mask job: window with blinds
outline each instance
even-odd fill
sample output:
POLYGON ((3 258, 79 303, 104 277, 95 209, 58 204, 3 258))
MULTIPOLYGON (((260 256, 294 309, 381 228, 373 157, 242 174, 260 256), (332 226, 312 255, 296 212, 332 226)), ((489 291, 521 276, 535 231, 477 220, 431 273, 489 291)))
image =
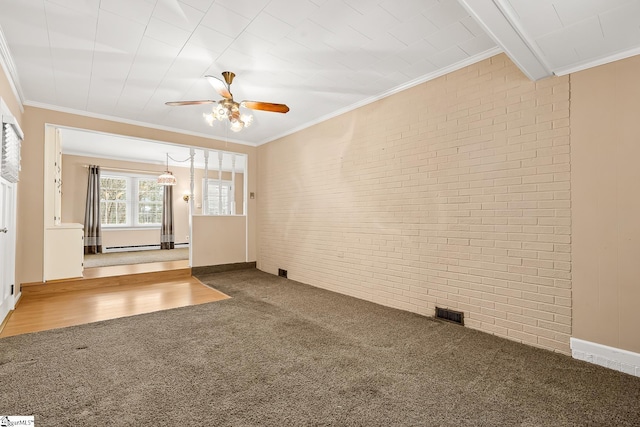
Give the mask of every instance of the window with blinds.
POLYGON ((20 154, 21 142, 23 138, 22 132, 13 117, 2 116, 2 146, 0 166, 0 176, 10 182, 14 183, 18 182, 20 167, 20 154))

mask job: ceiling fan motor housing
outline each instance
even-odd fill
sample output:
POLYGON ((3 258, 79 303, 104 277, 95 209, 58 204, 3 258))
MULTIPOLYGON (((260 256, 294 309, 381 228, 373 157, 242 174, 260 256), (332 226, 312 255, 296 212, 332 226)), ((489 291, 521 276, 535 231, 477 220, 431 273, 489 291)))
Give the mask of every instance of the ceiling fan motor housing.
POLYGON ((224 71, 223 73, 222 71, 222 76, 223 76, 228 86, 231 85, 235 76, 236 75, 232 72, 228 71, 224 71))
POLYGON ((222 107, 220 111, 227 111, 229 119, 234 118, 238 118, 240 113, 239 112, 240 104, 236 102, 231 99, 225 99, 218 102, 219 106, 218 108, 222 107))

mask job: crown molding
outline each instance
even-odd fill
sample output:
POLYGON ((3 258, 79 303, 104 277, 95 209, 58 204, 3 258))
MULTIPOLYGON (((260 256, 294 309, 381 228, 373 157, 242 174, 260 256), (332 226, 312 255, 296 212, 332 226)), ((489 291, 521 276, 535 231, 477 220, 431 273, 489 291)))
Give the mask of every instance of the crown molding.
POLYGON ((223 142, 228 142, 236 144, 250 146, 254 147, 256 144, 234 139, 227 138, 221 139, 208 134, 189 131, 182 129, 158 125, 146 122, 136 121, 108 115, 84 111, 37 102, 27 101, 23 105, 31 107, 44 109, 98 119, 153 129, 203 138, 223 142))
POLYGON ((628 58, 633 56, 640 55, 640 48, 634 48, 628 50, 620 51, 612 55, 605 56, 592 60, 591 60, 558 69, 553 73, 558 76, 563 76, 569 74, 574 73, 598 66, 603 65, 620 60, 628 58))
POLYGON ((259 146, 276 140, 300 131, 338 116, 375 102, 418 85, 437 78, 494 56, 503 52, 499 46, 473 56, 415 79, 375 96, 367 98, 363 100, 340 109, 282 133, 278 135, 262 141, 256 145, 259 146))
POLYGON ((19 107, 22 113, 24 112, 24 102, 25 102, 22 90, 19 81, 17 71, 3 32, 0 26, 0 64, 6 76, 12 91, 19 104, 19 107))

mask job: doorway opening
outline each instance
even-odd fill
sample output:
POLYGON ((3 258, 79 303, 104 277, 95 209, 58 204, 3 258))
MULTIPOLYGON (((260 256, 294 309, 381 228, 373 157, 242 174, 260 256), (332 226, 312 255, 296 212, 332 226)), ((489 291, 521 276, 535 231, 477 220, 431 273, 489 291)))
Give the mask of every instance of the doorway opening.
MULTIPOLYGON (((47 136, 56 140, 59 153, 56 163, 59 173, 60 195, 54 195, 52 205, 54 222, 48 223, 45 218, 45 248, 48 230, 71 224, 83 225, 87 194, 88 166, 94 165, 100 166, 101 191, 100 196, 101 245, 99 253, 85 255, 82 276, 93 275, 92 269, 106 269, 118 274, 123 271, 139 271, 142 265, 158 264, 157 268, 184 268, 194 266, 193 226, 195 217, 242 217, 244 231, 237 236, 246 248, 247 154, 162 142, 53 125, 48 125, 47 136), (169 170, 177 182, 172 186, 173 238, 170 250, 160 249, 161 244, 162 188, 157 177, 169 170)), ((45 250, 45 269, 43 281, 61 278, 47 275, 47 254, 45 250)))

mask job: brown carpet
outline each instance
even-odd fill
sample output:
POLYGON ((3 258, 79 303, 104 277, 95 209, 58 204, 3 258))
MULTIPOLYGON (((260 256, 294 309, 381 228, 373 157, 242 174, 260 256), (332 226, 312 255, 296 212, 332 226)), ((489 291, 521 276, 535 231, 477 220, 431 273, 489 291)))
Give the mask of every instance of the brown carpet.
POLYGON ((164 425, 227 426, 635 426, 640 424, 640 378, 631 376, 451 324, 384 307, 290 281, 255 270, 246 270, 200 276, 202 281, 233 297, 225 301, 20 336, 0 339, 0 414, 35 415, 37 426, 164 425))

